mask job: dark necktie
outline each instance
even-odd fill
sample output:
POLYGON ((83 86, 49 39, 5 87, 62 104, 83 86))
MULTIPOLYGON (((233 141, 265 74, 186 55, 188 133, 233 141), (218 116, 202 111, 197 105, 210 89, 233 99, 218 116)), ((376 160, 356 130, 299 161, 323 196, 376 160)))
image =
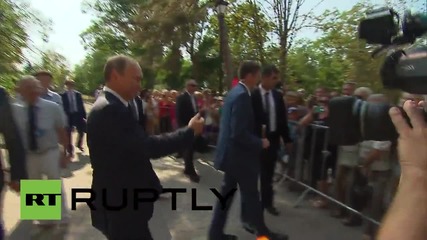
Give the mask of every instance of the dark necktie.
POLYGON ((133 117, 134 117, 135 120, 138 120, 137 111, 136 107, 135 106, 133 101, 130 101, 128 105, 128 109, 129 108, 131 112, 133 117))
POLYGON ((269 92, 266 92, 264 96, 265 102, 265 122, 267 126, 267 129, 270 129, 270 103, 269 92))
POLYGON ((37 131, 36 122, 36 117, 35 110, 36 110, 34 106, 30 105, 28 108, 28 112, 29 128, 29 146, 31 151, 36 151, 38 148, 36 132, 37 131))

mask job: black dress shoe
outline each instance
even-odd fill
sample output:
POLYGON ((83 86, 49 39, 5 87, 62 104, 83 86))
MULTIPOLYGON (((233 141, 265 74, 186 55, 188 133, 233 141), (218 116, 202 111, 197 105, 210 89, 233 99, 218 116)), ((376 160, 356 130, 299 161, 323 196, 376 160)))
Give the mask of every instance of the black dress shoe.
POLYGON ((280 214, 280 212, 274 207, 268 207, 264 209, 269 213, 274 216, 279 216, 280 214))
POLYGON ((271 233, 269 233, 265 235, 258 235, 257 237, 265 236, 266 237, 270 240, 287 240, 289 239, 288 235, 284 234, 282 234, 270 232, 271 233))

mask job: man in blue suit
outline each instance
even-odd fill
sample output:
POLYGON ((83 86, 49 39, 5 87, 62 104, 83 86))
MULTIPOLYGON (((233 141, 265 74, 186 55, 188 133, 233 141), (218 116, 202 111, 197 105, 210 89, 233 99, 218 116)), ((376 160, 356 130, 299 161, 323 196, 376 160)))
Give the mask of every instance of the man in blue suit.
MULTIPOLYGON (((222 111, 221 122, 221 127, 219 135, 214 165, 216 169, 224 172, 224 177, 221 192, 222 196, 226 196, 239 186, 242 204, 241 213, 244 229, 259 236, 265 236, 272 240, 286 240, 288 237, 273 233, 265 226, 262 207, 259 197, 258 186, 258 180, 260 169, 259 157, 262 150, 268 148, 270 144, 267 138, 262 139, 256 136, 255 131, 255 122, 251 99, 251 90, 255 87, 259 80, 261 67, 257 62, 251 61, 244 61, 239 68, 239 76, 241 80, 238 85, 231 90, 226 98, 222 111)), ((215 207, 212 221, 209 232, 209 240, 233 240, 238 238, 234 235, 224 234, 224 228, 233 197, 229 197, 224 205, 218 201, 215 207)))

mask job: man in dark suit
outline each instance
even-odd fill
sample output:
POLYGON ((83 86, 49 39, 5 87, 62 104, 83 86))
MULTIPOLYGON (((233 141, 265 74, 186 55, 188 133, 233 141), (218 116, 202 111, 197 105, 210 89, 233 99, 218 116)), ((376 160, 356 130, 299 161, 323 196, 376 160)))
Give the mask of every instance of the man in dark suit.
POLYGON ((86 112, 83 101, 82 94, 74 89, 76 83, 72 80, 68 79, 65 83, 66 89, 68 90, 61 94, 64 110, 67 116, 68 120, 68 131, 70 142, 68 149, 68 152, 74 154, 74 148, 72 144, 72 133, 74 126, 78 132, 77 142, 76 144, 80 151, 84 152, 83 145, 83 137, 86 130, 86 112))
POLYGON ((138 96, 131 101, 130 100, 130 105, 133 111, 135 119, 137 120, 138 124, 142 127, 145 132, 146 130, 146 117, 144 111, 143 103, 142 99, 138 96))
MULTIPOLYGON (((19 181, 27 178, 27 175, 25 159, 25 152, 24 147, 13 116, 11 107, 9 102, 9 98, 4 88, 0 86, 0 111, 1 115, 0 120, 0 132, 3 136, 5 141, 5 145, 8 152, 10 164, 10 180, 9 187, 14 191, 19 192, 20 188, 19 181)), ((4 239, 4 230, 2 224, 2 218, 1 214, 3 207, 3 201, 2 194, 5 182, 4 183, 5 177, 3 171, 2 161, 0 153, 0 239, 4 239)))
POLYGON ((126 239, 133 240, 152 240, 148 225, 153 213, 154 202, 138 202, 138 199, 156 197, 161 189, 159 180, 151 165, 150 158, 155 159, 175 152, 193 142, 194 136, 202 132, 204 121, 198 114, 189 121, 188 126, 172 133, 159 136, 147 136, 133 116, 133 112, 128 102, 133 100, 140 90, 140 82, 142 78, 142 71, 138 63, 130 57, 120 55, 110 58, 107 62, 104 69, 106 84, 103 95, 99 96, 93 106, 88 119, 87 133, 88 143, 93 171, 92 189, 97 196, 93 203, 97 210, 91 210, 92 225, 99 230, 110 240, 122 240, 126 239), (122 206, 123 199, 127 199, 127 203, 122 210, 115 211, 106 207, 103 202, 111 206, 122 206), (153 193, 137 193, 142 189, 151 189, 153 193))
MULTIPOLYGON (((272 233, 265 224, 257 186, 260 166, 259 157, 261 150, 269 147, 269 139, 257 137, 255 133, 255 126, 254 115, 251 102, 251 89, 255 87, 260 76, 261 67, 257 62, 251 61, 246 61, 241 64, 239 71, 240 83, 231 90, 226 97, 221 116, 221 125, 214 164, 215 168, 224 172, 224 178, 221 193, 224 197, 239 185, 242 204, 241 209, 242 213, 241 216, 246 230, 259 236, 267 236, 270 240, 287 239, 287 237, 272 233)), ((228 211, 233 200, 229 198, 224 209, 218 200, 215 208, 209 232, 209 240, 228 240, 237 239, 236 236, 223 233, 227 217, 228 211)))
MULTIPOLYGON (((179 128, 180 127, 186 126, 189 120, 199 111, 194 93, 197 88, 197 82, 194 80, 188 80, 186 83, 186 89, 181 95, 177 97, 176 108, 176 116, 179 128)), ((197 173, 195 169, 193 160, 194 150, 194 143, 190 145, 181 153, 185 164, 184 173, 191 181, 196 182, 200 182, 200 177, 197 173)))
POLYGON ((279 71, 277 67, 273 65, 267 65, 263 70, 261 84, 252 92, 252 103, 255 115, 255 127, 258 137, 267 137, 270 142, 270 147, 262 151, 260 160, 261 168, 260 181, 261 179, 261 194, 262 204, 265 210, 271 214, 276 216, 279 215, 279 211, 273 206, 273 180, 274 172, 280 146, 280 137, 286 145, 289 151, 291 140, 289 134, 287 115, 287 110, 283 98, 283 96, 275 87, 278 81, 279 71), (264 125, 266 129, 262 129, 264 125))

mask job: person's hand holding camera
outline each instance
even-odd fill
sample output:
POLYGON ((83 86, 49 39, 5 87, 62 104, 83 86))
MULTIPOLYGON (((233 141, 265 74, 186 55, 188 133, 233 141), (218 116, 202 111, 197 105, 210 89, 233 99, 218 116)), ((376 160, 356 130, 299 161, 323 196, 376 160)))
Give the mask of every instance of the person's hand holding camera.
MULTIPOLYGON (((402 115, 401 110, 395 107, 390 109, 390 115, 392 120, 399 135, 398 149, 402 175, 413 176, 427 176, 427 125, 424 119, 422 109, 418 108, 417 104, 413 101, 409 100, 404 103, 403 109, 407 114, 413 127, 409 125, 402 115)), ((424 102, 420 102, 420 105, 424 105, 424 102)))

